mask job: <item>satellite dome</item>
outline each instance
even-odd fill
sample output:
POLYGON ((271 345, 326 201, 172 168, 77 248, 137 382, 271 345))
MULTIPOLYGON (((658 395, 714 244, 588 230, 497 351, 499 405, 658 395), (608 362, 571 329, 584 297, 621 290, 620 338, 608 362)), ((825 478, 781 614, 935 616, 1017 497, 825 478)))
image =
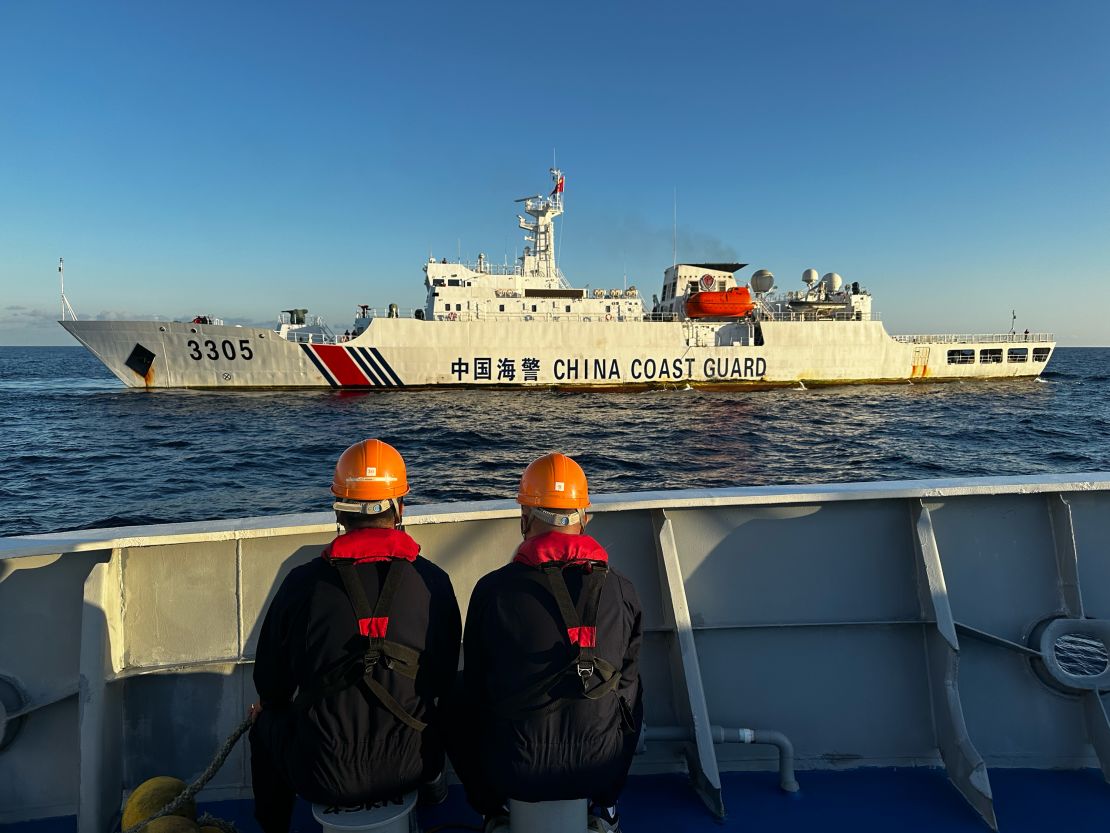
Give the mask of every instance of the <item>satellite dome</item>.
POLYGON ((757 293, 764 293, 770 291, 774 284, 774 276, 769 270, 761 269, 752 274, 750 281, 751 287, 757 293))
POLYGON ((807 285, 811 285, 818 281, 818 274, 817 270, 811 268, 805 270, 802 274, 802 281, 807 285))
POLYGON ((840 275, 834 272, 831 272, 824 275, 822 279, 830 292, 834 292, 839 291, 843 283, 843 281, 840 275))

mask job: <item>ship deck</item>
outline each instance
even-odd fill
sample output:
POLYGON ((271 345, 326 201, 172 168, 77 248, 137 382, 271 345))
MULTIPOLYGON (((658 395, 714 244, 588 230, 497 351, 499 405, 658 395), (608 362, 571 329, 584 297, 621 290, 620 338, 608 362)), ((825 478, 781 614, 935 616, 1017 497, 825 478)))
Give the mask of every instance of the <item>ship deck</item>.
MULTIPOLYGON (((1104 830, 1110 811, 1110 719, 1106 717, 1110 684, 1110 473, 595 495, 591 530, 638 589, 644 608, 643 674, 648 732, 621 803, 622 824, 628 832, 727 830, 963 831, 1104 830), (799 793, 781 792, 773 748, 738 742, 737 726, 779 733, 792 741, 799 793)), ((260 618, 283 575, 318 553, 334 534, 334 517, 318 513, 0 538, 0 692, 9 718, 0 755, 0 830, 12 831, 112 830, 125 794, 154 774, 195 778, 256 698, 251 673, 260 618)), ((451 576, 463 611, 476 580, 498 566, 519 541, 518 508, 512 500, 412 507, 407 530, 451 576)), ((252 832, 249 766, 242 742, 200 797, 200 806, 252 832)), ((446 804, 420 812, 425 833, 478 824, 455 785, 446 804)), ((318 830, 303 805, 295 829, 318 830)))
MULTIPOLYGON (((626 833, 720 833, 724 831, 776 830, 780 833, 834 833, 841 830, 856 833, 930 833, 941 830, 951 833, 981 833, 989 828, 972 813, 940 769, 867 768, 837 772, 799 772, 800 792, 790 795, 779 790, 775 773, 723 773, 722 784, 726 805, 732 808, 726 818, 719 821, 704 808, 681 774, 636 776, 630 779, 620 803, 621 826, 626 833)), ((1104 831, 1110 814, 1110 791, 1097 770, 1053 771, 996 768, 989 773, 998 806, 999 829, 1005 833, 1060 830, 1081 833, 1104 831)), ((416 811, 423 832, 480 829, 482 819, 467 806, 460 786, 453 785, 445 804, 416 811)), ((260 833, 249 800, 201 802, 198 809, 234 823, 242 833, 260 833)), ((75 817, 64 817, 0 826, 3 833, 70 833, 78 830, 75 817)), ((313 819, 309 805, 302 801, 296 807, 291 833, 316 833, 322 829, 313 819)))

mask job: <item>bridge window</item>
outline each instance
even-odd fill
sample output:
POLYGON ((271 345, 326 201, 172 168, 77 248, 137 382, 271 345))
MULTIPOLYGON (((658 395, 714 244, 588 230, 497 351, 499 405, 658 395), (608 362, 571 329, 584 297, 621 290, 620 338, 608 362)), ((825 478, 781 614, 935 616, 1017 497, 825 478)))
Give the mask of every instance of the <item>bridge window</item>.
POLYGON ((460 306, 462 305, 457 303, 455 306, 456 311, 461 311, 462 307, 460 306))
POLYGON ((1007 352, 1007 361, 1011 363, 1023 363, 1028 361, 1028 348, 1010 348, 1007 352))
POLYGON ((973 364, 975 361, 975 351, 972 349, 958 349, 954 350, 948 350, 947 357, 948 364, 973 364))
POLYGON ((980 350, 979 362, 985 364, 1002 363, 1002 349, 998 348, 999 349, 984 349, 980 350))
POLYGON ((462 286, 462 281, 455 279, 450 279, 446 282, 448 286, 462 286))
POLYGON ((1047 362, 1051 351, 1051 348, 1034 348, 1032 357, 1034 362, 1047 362))

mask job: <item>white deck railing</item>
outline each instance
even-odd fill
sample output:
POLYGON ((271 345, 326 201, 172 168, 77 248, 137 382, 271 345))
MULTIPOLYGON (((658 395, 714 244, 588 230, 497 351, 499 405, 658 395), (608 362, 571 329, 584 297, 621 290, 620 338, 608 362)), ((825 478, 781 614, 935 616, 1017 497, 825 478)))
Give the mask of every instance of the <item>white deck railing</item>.
POLYGON ((1054 333, 1036 333, 1022 334, 1008 333, 1000 334, 993 334, 935 334, 913 335, 892 335, 893 339, 902 343, 919 344, 950 343, 1015 343, 1013 344, 1055 342, 1054 333))

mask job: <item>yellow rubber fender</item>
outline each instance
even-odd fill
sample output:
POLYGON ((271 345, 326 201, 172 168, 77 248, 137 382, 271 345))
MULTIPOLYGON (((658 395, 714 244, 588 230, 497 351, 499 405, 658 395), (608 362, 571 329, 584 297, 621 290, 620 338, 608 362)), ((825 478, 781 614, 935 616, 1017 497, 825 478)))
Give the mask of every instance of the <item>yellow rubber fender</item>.
MULTIPOLYGON (((124 808, 121 829, 125 830, 157 813, 187 788, 185 782, 177 778, 166 776, 157 776, 142 783, 130 794, 124 808)), ((178 818, 187 820, 193 825, 189 830, 195 830, 196 809, 195 802, 189 802, 172 815, 156 821, 178 818)), ((156 829, 153 822, 144 829, 153 833, 156 829)), ((167 833, 178 828, 163 828, 167 833)))
POLYGON ((198 833, 199 828, 197 827, 196 823, 189 819, 174 815, 164 816, 151 822, 143 829, 145 833, 198 833))

